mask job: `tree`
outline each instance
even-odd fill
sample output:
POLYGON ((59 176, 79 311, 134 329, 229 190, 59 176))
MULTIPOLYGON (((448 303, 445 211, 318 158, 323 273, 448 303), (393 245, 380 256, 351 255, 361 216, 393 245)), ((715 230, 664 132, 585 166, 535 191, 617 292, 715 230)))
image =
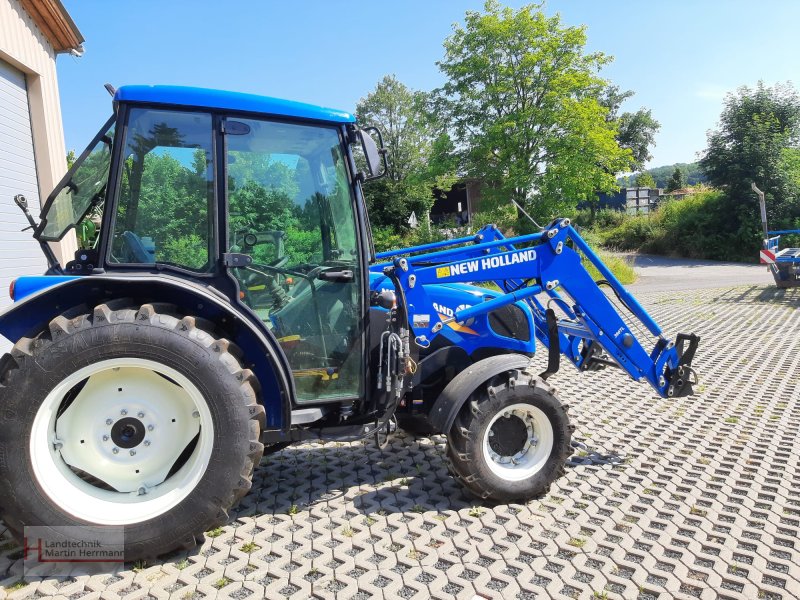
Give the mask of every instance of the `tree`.
POLYGON ((445 58, 437 64, 448 80, 436 93, 437 105, 445 111, 464 173, 481 179, 485 185, 485 198, 505 203, 512 199, 524 207, 538 219, 545 221, 579 201, 594 197, 596 192, 615 190, 615 174, 631 167, 632 150, 620 147, 616 139, 618 127, 598 98, 609 85, 597 72, 611 60, 602 53, 585 53, 586 35, 584 27, 563 27, 559 16, 547 17, 538 5, 527 5, 516 11, 489 0, 483 12, 467 11, 464 26, 456 25, 453 34, 444 41, 445 58))
POLYGON ((656 183, 656 187, 666 188, 670 179, 677 167, 683 172, 686 179, 685 185, 695 185, 707 182, 707 177, 700 167, 699 162, 691 163, 677 163, 656 167, 651 167, 647 169, 654 179, 656 183))
POLYGON ((672 175, 667 183, 666 187, 666 191, 670 192, 681 189, 686 187, 686 175, 683 170, 676 166, 674 170, 672 175))
POLYGON ((393 181, 402 181, 423 162, 430 143, 430 137, 424 113, 425 93, 415 92, 402 83, 393 75, 386 75, 369 94, 358 102, 356 109, 356 118, 360 124, 378 127, 381 131, 387 151, 387 177, 393 181))
POLYGON ((375 89, 359 101, 355 112, 359 124, 378 127, 381 131, 387 151, 387 176, 364 187, 372 225, 398 230, 407 227, 410 214, 414 211, 423 223, 428 223, 422 217, 428 213, 434 201, 433 188, 449 189, 455 181, 455 164, 452 158, 452 143, 432 111, 428 110, 428 94, 408 88, 393 75, 387 75, 377 85, 375 89))
POLYGON ((636 186, 638 187, 655 188, 655 183, 654 179, 651 174, 647 171, 643 171, 636 176, 636 186))
POLYGON ((645 163, 652 158, 650 148, 654 145, 655 135, 660 128, 660 123, 654 119, 649 109, 641 108, 635 112, 626 112, 618 114, 623 102, 635 94, 631 91, 622 92, 618 86, 609 85, 600 98, 600 103, 608 109, 607 121, 615 123, 618 129, 616 138, 620 147, 630 149, 633 161, 629 168, 633 170, 642 169, 645 163))
POLYGON ((652 112, 648 109, 642 108, 635 112, 626 112, 621 115, 617 122, 618 131, 617 140, 620 146, 631 150, 633 159, 632 168, 640 170, 651 157, 650 148, 654 145, 655 135, 660 128, 660 123, 652 117, 652 112))
POLYGON ((707 175, 711 184, 722 189, 726 193, 728 206, 731 213, 728 223, 731 228, 755 221, 757 212, 755 197, 749 186, 754 182, 766 193, 771 220, 789 224, 800 217, 800 205, 797 198, 797 188, 792 181, 791 170, 786 168, 792 149, 797 149, 800 138, 800 94, 789 84, 778 84, 770 88, 759 82, 755 88, 744 86, 727 96, 717 129, 708 132, 708 146, 701 160, 701 166, 707 175))

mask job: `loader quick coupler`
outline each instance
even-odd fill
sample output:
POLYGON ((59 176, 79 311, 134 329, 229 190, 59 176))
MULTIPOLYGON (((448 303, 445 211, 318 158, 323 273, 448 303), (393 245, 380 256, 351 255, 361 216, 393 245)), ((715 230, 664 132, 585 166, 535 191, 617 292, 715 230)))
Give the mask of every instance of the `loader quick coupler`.
POLYGON ((678 367, 668 374, 668 383, 669 381, 668 394, 669 397, 681 397, 693 394, 693 386, 697 381, 697 374, 691 366, 700 338, 695 334, 685 334, 681 333, 676 336, 676 348, 679 358, 678 367), (684 342, 688 342, 688 347, 684 348, 684 342))

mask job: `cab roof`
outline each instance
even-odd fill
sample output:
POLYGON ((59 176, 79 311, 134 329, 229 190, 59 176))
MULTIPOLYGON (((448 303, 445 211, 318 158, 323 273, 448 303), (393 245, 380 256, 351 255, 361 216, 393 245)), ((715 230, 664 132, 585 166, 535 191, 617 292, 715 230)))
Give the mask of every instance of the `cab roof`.
POLYGON ((202 88, 159 85, 130 85, 119 87, 114 96, 115 102, 131 102, 176 105, 197 108, 218 109, 239 111, 340 123, 350 123, 355 121, 354 115, 344 111, 308 104, 258 95, 202 88))

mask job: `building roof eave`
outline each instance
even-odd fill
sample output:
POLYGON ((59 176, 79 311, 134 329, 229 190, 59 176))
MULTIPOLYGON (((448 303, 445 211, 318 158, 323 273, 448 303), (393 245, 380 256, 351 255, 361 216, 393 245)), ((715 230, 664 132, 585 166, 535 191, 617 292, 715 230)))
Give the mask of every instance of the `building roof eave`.
POLYGON ((81 51, 84 38, 60 0, 20 0, 22 6, 45 36, 57 53, 61 53, 76 50, 81 51))

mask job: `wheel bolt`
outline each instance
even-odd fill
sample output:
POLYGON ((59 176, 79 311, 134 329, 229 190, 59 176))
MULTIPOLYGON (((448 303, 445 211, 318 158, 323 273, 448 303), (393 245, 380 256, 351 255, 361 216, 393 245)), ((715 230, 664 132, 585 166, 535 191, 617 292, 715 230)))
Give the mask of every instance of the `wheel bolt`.
POLYGON ((107 435, 103 435, 102 439, 104 440, 102 441, 107 441, 109 440, 109 436, 107 435))
POLYGON ((128 411, 126 409, 122 409, 120 412, 121 415, 124 416, 128 414, 128 411))
POLYGON ((154 425, 150 424, 152 425, 148 425, 148 431, 153 431, 154 429, 154 425))
POLYGON ((199 418, 200 416, 200 415, 199 411, 195 410, 192 414, 193 418, 199 418))
POLYGON ((106 425, 111 425, 113 424, 113 420, 111 419, 107 419, 106 421, 106 425))
POLYGON ((152 443, 148 440, 145 440, 144 443, 144 445, 149 447, 151 444, 152 443))
POLYGON ((112 450, 113 454, 117 454, 119 453, 119 449, 115 447, 112 450))
POLYGON ((139 419, 144 418, 145 414, 145 413, 140 411, 137 415, 139 419))
POLYGON ((136 453, 136 451, 134 450, 130 450, 130 456, 134 456, 136 453))
POLYGON ((147 491, 145 487, 140 487, 138 490, 138 495, 146 495, 147 491))

